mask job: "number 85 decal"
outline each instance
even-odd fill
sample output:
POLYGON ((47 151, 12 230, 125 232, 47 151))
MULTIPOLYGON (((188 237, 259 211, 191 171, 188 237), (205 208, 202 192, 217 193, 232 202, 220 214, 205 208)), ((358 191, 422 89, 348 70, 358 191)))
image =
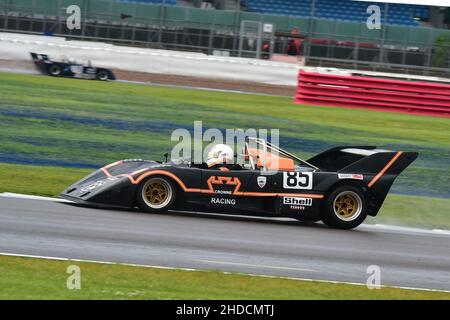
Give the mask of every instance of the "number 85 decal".
POLYGON ((310 190, 312 189, 313 181, 313 173, 311 172, 284 172, 283 175, 283 188, 288 189, 305 189, 310 190))

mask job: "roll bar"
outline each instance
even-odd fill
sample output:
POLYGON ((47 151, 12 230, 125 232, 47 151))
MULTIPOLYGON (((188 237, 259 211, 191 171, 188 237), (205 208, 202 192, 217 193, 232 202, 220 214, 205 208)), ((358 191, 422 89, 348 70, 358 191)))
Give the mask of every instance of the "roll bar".
MULTIPOLYGON (((277 152, 278 154, 297 161, 306 166, 311 168, 315 170, 319 170, 319 168, 296 156, 282 149, 277 146, 270 143, 263 139, 252 137, 248 137, 247 140, 249 141, 253 141, 257 144, 261 145, 262 147, 263 152, 263 156, 261 160, 263 165, 263 171, 267 171, 266 164, 266 158, 267 150, 271 150, 277 152)), ((254 164, 253 161, 250 156, 250 163, 254 168, 254 164)), ((248 142, 245 143, 245 149, 246 147, 248 151, 248 142)))

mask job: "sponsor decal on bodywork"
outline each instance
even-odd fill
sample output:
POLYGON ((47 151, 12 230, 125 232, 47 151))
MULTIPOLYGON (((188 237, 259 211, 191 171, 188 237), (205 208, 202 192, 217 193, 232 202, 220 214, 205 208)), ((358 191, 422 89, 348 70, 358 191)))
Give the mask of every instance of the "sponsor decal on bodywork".
POLYGON ((216 204, 229 205, 233 205, 233 207, 236 203, 236 199, 225 198, 221 198, 213 197, 211 199, 211 204, 216 204))
POLYGON ((363 175, 361 174, 338 174, 338 178, 341 179, 350 179, 363 180, 363 175))
POLYGON ((239 178, 235 177, 216 176, 212 176, 208 178, 207 182, 209 189, 211 192, 209 193, 222 194, 235 194, 241 185, 239 178))
POLYGON ((232 193, 232 191, 228 190, 214 190, 214 193, 217 194, 224 194, 231 195, 232 193))
POLYGON ((88 192, 93 190, 106 184, 106 182, 104 181, 98 181, 85 187, 81 189, 81 192, 88 192))
POLYGON ((83 67, 79 65, 71 65, 69 68, 70 71, 76 74, 81 74, 83 71, 83 67))
POLYGON ((263 188, 266 184, 267 181, 267 177, 263 176, 258 176, 257 179, 257 183, 260 188, 263 188))
POLYGON ((285 205, 289 205, 289 209, 294 210, 305 210, 305 206, 306 207, 312 206, 312 198, 298 197, 283 197, 283 204, 285 205))
POLYGON ((283 204, 290 205, 299 205, 308 206, 312 206, 312 198, 296 197, 283 197, 283 204))

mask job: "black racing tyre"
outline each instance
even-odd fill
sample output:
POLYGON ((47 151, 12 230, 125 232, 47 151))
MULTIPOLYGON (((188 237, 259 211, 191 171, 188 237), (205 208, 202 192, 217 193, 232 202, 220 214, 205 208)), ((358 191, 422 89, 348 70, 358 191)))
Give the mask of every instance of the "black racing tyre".
POLYGON ((109 73, 105 70, 100 70, 99 72, 98 70, 96 77, 98 80, 105 81, 109 79, 109 73))
POLYGON ((59 76, 61 73, 61 69, 59 65, 54 64, 50 66, 48 70, 49 74, 53 76, 59 76))
POLYGON ((139 186, 137 192, 137 203, 141 210, 148 212, 165 212, 173 207, 176 199, 177 193, 177 189, 173 182, 169 179, 165 177, 161 176, 154 176, 156 177, 151 177, 143 181, 139 186))
POLYGON ((352 186, 341 186, 336 188, 326 197, 321 214, 321 220, 327 225, 334 228, 345 229, 351 229, 356 227, 362 223, 367 216, 365 198, 363 192, 359 188, 352 186))

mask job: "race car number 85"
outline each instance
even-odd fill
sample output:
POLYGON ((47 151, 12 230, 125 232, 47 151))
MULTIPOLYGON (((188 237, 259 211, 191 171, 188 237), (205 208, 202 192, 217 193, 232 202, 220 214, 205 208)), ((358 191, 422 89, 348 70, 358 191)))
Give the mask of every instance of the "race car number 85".
POLYGON ((306 173, 298 172, 284 172, 283 179, 283 188, 288 189, 303 189, 312 190, 313 180, 312 172, 304 172, 306 173))

